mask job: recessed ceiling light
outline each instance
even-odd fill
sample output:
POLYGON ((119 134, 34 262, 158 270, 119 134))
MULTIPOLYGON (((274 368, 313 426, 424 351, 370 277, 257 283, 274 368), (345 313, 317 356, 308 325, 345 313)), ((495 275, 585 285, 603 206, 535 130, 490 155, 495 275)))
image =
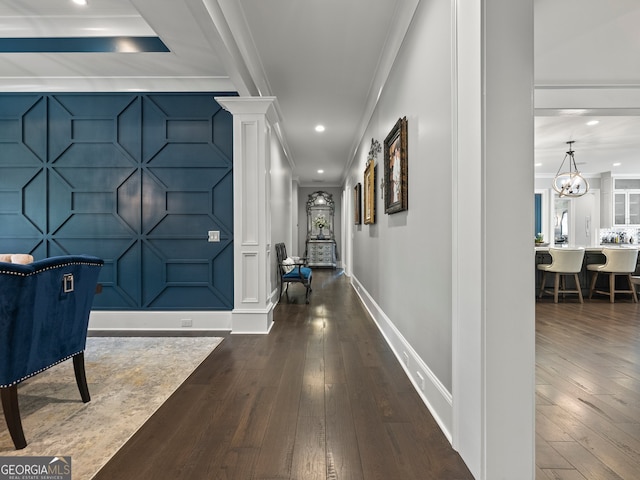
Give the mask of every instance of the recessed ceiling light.
POLYGON ((597 120, 592 120, 588 122, 587 121, 586 125, 591 126, 597 125, 600 122, 597 120))
POLYGON ((74 3, 78 5, 85 6, 87 5, 87 0, 72 0, 73 2, 74 3))
POLYGON ((318 170, 317 171, 318 174, 323 174, 324 172, 324 170, 322 169, 320 169, 318 170))
POLYGON ((323 132, 325 131, 325 127, 324 126, 319 124, 319 125, 316 126, 315 129, 316 132, 323 132))
POLYGON ((544 165, 541 163, 535 163, 535 166, 538 167, 544 165))
POLYGON ((612 163, 614 164, 612 165, 616 167, 621 165, 621 162, 615 162, 617 163, 612 163))

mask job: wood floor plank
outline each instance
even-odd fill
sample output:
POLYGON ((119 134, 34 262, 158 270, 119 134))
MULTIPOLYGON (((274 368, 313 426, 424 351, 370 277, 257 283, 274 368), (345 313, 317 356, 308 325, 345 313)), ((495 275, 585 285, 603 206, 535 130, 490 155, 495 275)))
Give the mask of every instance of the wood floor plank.
POLYGON ((399 449, 404 452, 402 460, 408 464, 412 472, 422 472, 423 478, 417 474, 418 478, 449 479, 462 479, 469 478, 470 474, 466 466, 458 454, 451 450, 448 440, 439 433, 439 429, 436 421, 427 411, 417 408, 423 403, 415 391, 404 391, 397 394, 406 411, 413 412, 410 419, 407 423, 398 422, 386 424, 388 429, 392 428, 395 432, 395 443, 410 442, 411 446, 406 444, 399 449), (401 429, 405 431, 401 437, 397 432, 401 429))
POLYGON ((384 426, 381 420, 382 416, 378 406, 371 394, 372 386, 364 367, 358 348, 351 342, 343 342, 343 350, 350 402, 359 407, 352 410, 353 420, 358 440, 358 446, 363 466, 363 474, 367 480, 371 479, 380 480, 392 478, 403 478, 404 472, 399 472, 394 460, 389 454, 393 447, 389 440, 384 426))
MULTIPOLYGON (((540 408, 547 405, 539 405, 536 411, 536 428, 535 426, 536 435, 545 441, 555 442, 556 441, 572 441, 573 439, 567 429, 562 427, 563 425, 546 416, 544 412, 549 410, 544 410, 540 408)), ((559 407, 555 407, 556 410, 559 407)))
POLYGON ((538 414, 547 417, 560 429, 566 432, 574 439, 588 448, 598 445, 603 452, 608 451, 609 458, 619 459, 622 464, 633 460, 640 471, 640 441, 620 428, 620 424, 613 424, 599 417, 591 417, 588 423, 578 420, 573 414, 558 407, 538 406, 538 414), (609 444, 604 446, 599 439, 605 440, 609 444), (609 445, 616 448, 610 450, 609 445))
MULTIPOLYGON (((582 474, 586 479, 611 480, 625 480, 620 476, 600 461, 581 445, 576 442, 554 442, 549 444, 574 466, 576 470, 582 474)), ((628 477, 627 480, 630 480, 634 477, 628 477)))
POLYGON ((305 416, 298 417, 298 420, 291 469, 291 478, 299 478, 307 480, 325 480, 327 475, 326 454, 325 419, 321 417, 305 416))
MULTIPOLYGON (((536 437, 536 465, 542 469, 574 469, 573 465, 557 451, 553 447, 551 443, 543 439, 538 434, 536 437)), ((568 443, 574 440, 567 440, 568 443)), ((555 442, 553 443, 557 444, 560 442, 555 442)))
POLYGON ((226 455, 218 470, 210 473, 209 478, 214 478, 217 480, 246 480, 252 478, 255 464, 260 450, 256 448, 232 448, 228 450, 226 455))
POLYGON ((589 480, 584 477, 581 473, 574 469, 539 469, 536 473, 536 480, 589 480))
POLYGON ((299 344, 299 349, 292 348, 290 354, 281 373, 281 379, 276 396, 276 405, 274 414, 270 416, 263 443, 257 463, 256 468, 260 473, 257 478, 269 479, 274 478, 289 478, 291 474, 291 465, 295 443, 299 408, 302 389, 302 381, 304 370, 304 344, 299 344))
POLYGON ((277 390, 273 387, 258 387, 250 401, 246 403, 245 408, 241 415, 232 439, 230 444, 233 449, 259 449, 263 442, 270 414, 275 407, 275 401, 277 390))
POLYGON ((606 479, 615 478, 636 479, 640 470, 640 423, 640 406, 637 388, 640 384, 640 361, 637 354, 640 344, 637 322, 640 312, 638 305, 624 302, 612 304, 602 301, 590 301, 578 306, 536 302, 536 431, 542 441, 536 441, 536 463, 540 471, 549 478, 606 479), (565 460, 572 468, 556 468, 552 462, 565 460))
POLYGON ((325 384, 326 414, 326 441, 327 463, 327 478, 333 480, 364 480, 360 455, 349 394, 345 383, 325 384))

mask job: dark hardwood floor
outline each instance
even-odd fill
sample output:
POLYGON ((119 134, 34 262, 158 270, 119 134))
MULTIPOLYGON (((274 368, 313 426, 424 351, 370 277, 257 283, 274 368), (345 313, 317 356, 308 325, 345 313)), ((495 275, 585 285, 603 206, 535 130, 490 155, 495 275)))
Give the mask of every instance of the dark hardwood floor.
POLYGON ((289 302, 285 297, 275 310, 273 330, 269 335, 230 335, 107 464, 93 480, 134 479, 197 479, 394 480, 460 480, 473 478, 459 456, 451 447, 406 377, 400 365, 360 303, 345 277, 337 271, 315 269, 311 304, 304 305, 304 289, 297 284, 290 287, 289 302))
POLYGON ((602 480, 617 479, 634 480, 640 478, 640 304, 634 304, 628 295, 619 295, 614 304, 610 304, 607 297, 595 297, 581 305, 571 295, 556 305, 547 297, 537 301, 536 310, 537 339, 536 344, 537 372, 536 390, 536 448, 537 480, 602 480))
MULTIPOLYGON (((332 270, 316 270, 311 305, 304 305, 304 288, 292 285, 288 303, 285 297, 275 311, 275 324, 270 335, 230 335, 93 479, 97 480, 128 479, 297 479, 365 480, 426 479, 449 480, 472 478, 459 456, 453 451, 406 378, 400 366, 343 276, 332 270)), ((603 296, 579 304, 570 297, 555 305, 549 297, 536 301, 537 352, 536 447, 537 480, 632 480, 640 478, 640 307, 623 296, 612 304, 603 296)))

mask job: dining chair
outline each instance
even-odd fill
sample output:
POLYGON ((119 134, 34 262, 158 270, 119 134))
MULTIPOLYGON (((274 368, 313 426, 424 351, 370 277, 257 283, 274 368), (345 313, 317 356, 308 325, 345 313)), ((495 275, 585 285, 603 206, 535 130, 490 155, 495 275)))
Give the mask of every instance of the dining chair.
POLYGON ((550 247, 549 252, 552 258, 552 263, 548 264, 538 264, 537 268, 542 271, 542 276, 539 293, 539 298, 542 298, 543 293, 549 293, 554 295, 554 303, 558 303, 558 299, 559 293, 565 294, 570 293, 577 293, 580 303, 584 303, 578 273, 581 272, 585 250, 581 247, 575 248, 556 248, 550 247), (546 273, 555 273, 553 290, 546 289, 546 273), (566 276, 572 275, 575 281, 576 289, 566 289, 566 276))
POLYGON ((610 303, 614 303, 616 293, 630 293, 635 304, 638 300, 631 276, 635 272, 637 265, 638 249, 634 248, 603 248, 602 251, 606 258, 605 264, 590 264, 586 266, 588 270, 594 272, 591 281, 589 297, 590 299, 594 293, 609 295, 610 303), (605 273, 609 275, 609 291, 596 289, 596 283, 599 273, 605 273), (628 278, 629 289, 616 289, 615 282, 615 277, 619 275, 624 275, 628 278))

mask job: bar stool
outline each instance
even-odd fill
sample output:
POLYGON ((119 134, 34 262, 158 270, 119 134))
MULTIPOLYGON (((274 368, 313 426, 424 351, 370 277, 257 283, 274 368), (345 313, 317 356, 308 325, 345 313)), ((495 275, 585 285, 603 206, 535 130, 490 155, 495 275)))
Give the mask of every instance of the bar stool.
POLYGON ((631 274, 635 272, 637 265, 638 250, 635 248, 603 248, 602 252, 606 257, 606 264, 591 264, 587 265, 587 269, 594 272, 591 282, 589 298, 591 298, 594 292, 610 296, 610 303, 614 303, 615 293, 630 293, 634 302, 638 302, 631 274), (609 273, 609 291, 599 290, 596 289, 596 281, 599 273, 609 273), (620 290, 615 288, 615 279, 616 275, 626 275, 629 283, 629 290, 620 290))
POLYGON ((545 293, 553 293, 554 297, 554 303, 558 303, 558 294, 577 293, 581 304, 583 299, 578 273, 581 271, 585 252, 584 248, 554 248, 552 247, 548 249, 552 259, 552 264, 538 264, 537 268, 542 271, 542 280, 540 285, 539 298, 545 293), (553 291, 545 289, 546 273, 548 272, 555 273, 554 286, 553 291), (573 275, 576 285, 576 290, 566 290, 566 275, 573 275), (562 282, 559 281, 562 277, 562 282))
POLYGON ((636 285, 640 285, 640 276, 636 276, 632 275, 631 278, 631 283, 633 287, 632 287, 636 293, 637 296, 637 291, 638 287, 636 287, 636 285))

